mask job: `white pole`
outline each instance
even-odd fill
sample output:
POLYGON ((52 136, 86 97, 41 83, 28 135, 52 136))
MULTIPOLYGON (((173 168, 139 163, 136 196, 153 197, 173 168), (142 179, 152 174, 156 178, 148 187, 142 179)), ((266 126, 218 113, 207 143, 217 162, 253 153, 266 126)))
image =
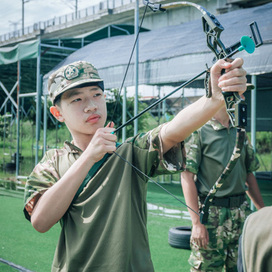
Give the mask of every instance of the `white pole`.
MULTIPOLYGON (((135 54, 135 91, 134 110, 134 115, 135 117, 138 113, 138 69, 139 51, 139 47, 138 40, 136 41, 135 54)), ((139 1, 137 0, 135 2, 135 20, 134 31, 135 41, 137 38, 138 29, 139 21, 139 1)), ((135 119, 134 122, 134 134, 135 136, 138 132, 138 119, 135 119)))

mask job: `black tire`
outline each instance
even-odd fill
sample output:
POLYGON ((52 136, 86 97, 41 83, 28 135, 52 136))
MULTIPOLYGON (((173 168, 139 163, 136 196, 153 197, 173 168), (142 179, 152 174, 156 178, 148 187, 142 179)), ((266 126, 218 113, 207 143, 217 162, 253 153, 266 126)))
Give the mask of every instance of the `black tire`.
POLYGON ((172 247, 177 248, 190 250, 191 249, 190 246, 191 228, 190 226, 183 226, 179 227, 174 227, 169 230, 168 237, 168 242, 172 247))
POLYGON ((6 171, 10 173, 11 173, 15 172, 16 168, 16 163, 6 163, 5 168, 6 171))

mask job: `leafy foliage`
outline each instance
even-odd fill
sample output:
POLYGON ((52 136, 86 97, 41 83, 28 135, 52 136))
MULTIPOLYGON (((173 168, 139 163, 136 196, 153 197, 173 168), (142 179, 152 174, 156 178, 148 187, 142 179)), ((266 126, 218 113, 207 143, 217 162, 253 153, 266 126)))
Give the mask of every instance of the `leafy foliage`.
POLYGON ((256 146, 258 153, 266 153, 271 152, 272 148, 272 132, 264 131, 262 132, 257 132, 256 134, 257 142, 256 146))
POLYGON ((9 133, 9 128, 10 130, 9 124, 9 120, 3 116, 1 114, 0 117, 0 140, 1 138, 3 141, 5 135, 5 137, 8 137, 9 133))
MULTIPOLYGON (((110 98, 107 103, 108 115, 107 123, 113 121, 115 125, 116 129, 117 128, 122 125, 123 121, 122 120, 122 96, 118 96, 118 90, 114 89, 113 89, 109 91, 109 94, 110 98)), ((158 123, 155 119, 148 114, 150 113, 145 113, 139 118, 138 119, 138 131, 141 132, 147 131, 155 127, 158 123)), ((127 107, 126 116, 126 120, 130 120, 134 115, 134 97, 128 97, 126 103, 127 107)), ((126 128, 127 138, 133 136, 134 134, 134 123, 132 122, 126 126, 126 128)), ((139 103, 138 106, 138 111, 139 113, 145 109, 148 105, 145 103, 139 103)))

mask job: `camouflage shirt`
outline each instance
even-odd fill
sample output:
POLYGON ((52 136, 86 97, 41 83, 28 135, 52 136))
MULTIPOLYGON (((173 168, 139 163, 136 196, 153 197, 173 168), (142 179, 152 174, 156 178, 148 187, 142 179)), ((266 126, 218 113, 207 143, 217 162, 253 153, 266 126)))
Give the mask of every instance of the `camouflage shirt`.
POLYGON ((67 141, 65 141, 63 149, 54 149, 47 151, 42 159, 36 166, 33 171, 28 178, 25 189, 25 197, 24 195, 25 203, 25 214, 28 220, 36 203, 42 194, 61 178, 64 174, 70 167, 79 157, 83 153, 80 149, 75 146, 67 141))
MULTIPOLYGON (((85 187, 62 218, 62 228, 51 271, 94 271, 98 272, 113 271, 134 271, 149 272, 154 271, 150 253, 146 227, 147 213, 146 201, 147 185, 148 179, 120 158, 113 154, 109 158, 85 187)), ((159 135, 160 127, 145 134, 141 134, 129 139, 119 147, 116 152, 126 160, 149 176, 155 176, 159 174, 174 172, 183 168, 183 149, 181 143, 163 155, 161 141, 159 135)), ((28 179, 26 188, 25 203, 26 213, 30 215, 36 202, 43 193, 61 178, 65 172, 80 155, 81 151, 70 143, 65 143, 64 148, 47 152, 44 158, 35 168, 28 179)))
MULTIPOLYGON (((208 122, 202 127, 191 135, 186 141, 186 152, 187 156, 186 161, 186 170, 191 172, 197 175, 196 184, 198 191, 200 195, 207 195, 210 189, 214 184, 226 166, 232 154, 234 148, 237 131, 234 127, 225 128, 217 120, 213 119, 208 122)), ((220 189, 216 194, 217 197, 221 197, 235 195, 244 193, 246 189, 245 181, 248 173, 252 172, 258 169, 259 163, 255 155, 252 147, 246 138, 245 144, 240 157, 237 162, 234 168, 220 189)))

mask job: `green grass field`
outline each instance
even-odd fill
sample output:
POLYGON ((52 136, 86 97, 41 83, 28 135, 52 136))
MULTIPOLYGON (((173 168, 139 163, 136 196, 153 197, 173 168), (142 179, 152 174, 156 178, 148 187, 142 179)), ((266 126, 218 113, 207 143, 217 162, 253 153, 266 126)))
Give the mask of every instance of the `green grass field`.
MULTIPOLYGON (((1 217, 0 226, 0 258, 4 259, 33 271, 42 272, 46 272, 50 271, 52 260, 60 229, 59 225, 54 226, 49 232, 42 234, 35 231, 29 222, 24 218, 23 211, 23 194, 21 193, 0 188, 0 219, 1 217)), ((166 212, 163 216, 159 214, 163 208, 175 209, 178 208, 180 203, 165 193, 160 188, 154 187, 157 185, 149 184, 148 202, 153 201, 151 202, 161 208, 154 211, 148 215, 148 229, 151 251, 154 264, 155 270, 159 272, 168 271, 176 272, 177 271, 188 271, 188 267, 187 260, 189 255, 189 251, 172 248, 168 243, 168 234, 169 228, 181 225, 190 225, 190 221, 168 217, 166 212)), ((180 197, 181 193, 180 186, 165 185, 171 192, 180 197)), ((0 262, 0 271, 18 271, 7 265, 0 262)), ((180 207, 184 212, 187 208, 180 207)))
MULTIPOLYGON (((54 226, 49 232, 42 234, 35 231, 29 222, 24 218, 23 211, 23 194, 19 192, 7 190, 0 186, 0 258, 4 259, 33 271, 40 272, 46 272, 50 271, 52 260, 60 229, 59 225, 54 226)), ((147 199, 149 203, 153 203, 153 209, 149 211, 148 218, 148 230, 152 257, 156 272, 181 272, 189 271, 189 266, 187 260, 190 253, 188 250, 184 250, 173 248, 168 244, 168 232, 171 227, 190 225, 190 221, 185 218, 175 218, 171 212, 179 210, 186 212, 186 208, 176 200, 154 184, 150 182, 147 199)), ((264 199, 266 205, 272 205, 272 183, 268 181, 260 182, 260 186, 264 199)), ((184 201, 180 185, 169 185, 165 184, 164 187, 183 201, 184 201)), ((0 272, 18 271, 18 270, 0 262, 0 272)))

